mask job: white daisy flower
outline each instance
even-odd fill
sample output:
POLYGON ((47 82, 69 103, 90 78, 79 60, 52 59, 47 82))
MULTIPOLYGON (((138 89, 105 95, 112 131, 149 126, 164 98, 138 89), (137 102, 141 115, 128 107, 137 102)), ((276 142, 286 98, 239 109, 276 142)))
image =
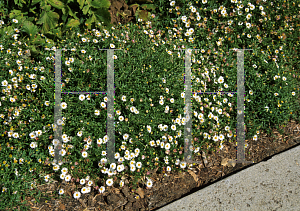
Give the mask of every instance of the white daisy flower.
POLYGON ((81 194, 80 192, 75 192, 73 195, 74 198, 76 199, 80 198, 81 194))
POLYGON ((99 189, 99 191, 100 193, 104 193, 105 189, 104 185, 103 187, 102 185, 99 189))
POLYGON ((113 184, 113 179, 108 179, 106 182, 107 186, 112 186, 113 184))

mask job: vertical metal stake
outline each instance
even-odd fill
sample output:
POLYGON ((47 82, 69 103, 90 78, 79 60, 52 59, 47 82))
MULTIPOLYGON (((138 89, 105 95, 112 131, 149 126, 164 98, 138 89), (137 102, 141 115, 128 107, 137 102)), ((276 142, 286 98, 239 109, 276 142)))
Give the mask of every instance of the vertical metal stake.
POLYGON ((59 121, 62 121, 61 106, 61 93, 62 89, 61 84, 61 49, 56 49, 55 54, 55 92, 54 99, 55 97, 54 116, 54 140, 58 140, 58 145, 55 145, 55 158, 53 162, 55 163, 59 162, 60 164, 62 155, 58 152, 62 149, 61 138, 62 140, 62 125, 57 123, 59 123, 59 121))
POLYGON ((107 106, 108 104, 107 115, 107 136, 108 134, 107 151, 108 149, 107 155, 108 159, 108 163, 115 163, 115 136, 114 115, 114 99, 115 95, 114 80, 114 63, 113 56, 114 50, 109 48, 107 58, 107 66, 108 64, 107 71, 107 89, 108 101, 107 106))

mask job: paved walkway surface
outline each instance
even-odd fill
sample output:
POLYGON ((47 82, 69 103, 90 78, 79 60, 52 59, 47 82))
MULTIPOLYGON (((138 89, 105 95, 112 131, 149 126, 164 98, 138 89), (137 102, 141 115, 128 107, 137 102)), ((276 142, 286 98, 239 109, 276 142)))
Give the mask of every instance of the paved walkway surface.
POLYGON ((201 211, 235 210, 240 211, 300 211, 300 145, 294 148, 274 156, 270 159, 266 161, 263 161, 252 166, 202 189, 161 208, 157 211, 174 211, 178 210, 201 211))

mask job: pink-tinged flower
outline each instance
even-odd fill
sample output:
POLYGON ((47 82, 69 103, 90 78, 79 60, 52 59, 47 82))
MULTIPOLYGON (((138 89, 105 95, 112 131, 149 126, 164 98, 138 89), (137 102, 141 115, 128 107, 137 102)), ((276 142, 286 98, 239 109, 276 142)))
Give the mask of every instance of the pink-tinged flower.
POLYGON ((81 180, 78 178, 77 177, 76 182, 79 182, 81 180))
POLYGON ((175 149, 172 151, 175 153, 178 151, 175 149))
POLYGON ((179 154, 182 154, 182 151, 179 151, 179 154))
POLYGON ((75 165, 78 165, 78 162, 75 162, 75 165))
POLYGON ((150 171, 149 172, 148 170, 147 175, 150 175, 150 171))
POLYGON ((133 43, 136 43, 134 42, 136 41, 132 40, 133 43))

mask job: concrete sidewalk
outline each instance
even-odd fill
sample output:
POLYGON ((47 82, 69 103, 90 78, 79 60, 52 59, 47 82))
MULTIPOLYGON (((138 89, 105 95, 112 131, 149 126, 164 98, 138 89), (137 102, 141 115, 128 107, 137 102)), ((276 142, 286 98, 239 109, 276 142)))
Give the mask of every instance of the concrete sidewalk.
POLYGON ((178 210, 201 211, 208 211, 212 210, 216 211, 220 210, 255 211, 264 211, 268 210, 285 211, 300 211, 300 145, 294 148, 280 154, 276 155, 267 161, 263 161, 252 166, 213 184, 188 196, 187 196, 161 208, 157 211, 174 211, 178 210))

